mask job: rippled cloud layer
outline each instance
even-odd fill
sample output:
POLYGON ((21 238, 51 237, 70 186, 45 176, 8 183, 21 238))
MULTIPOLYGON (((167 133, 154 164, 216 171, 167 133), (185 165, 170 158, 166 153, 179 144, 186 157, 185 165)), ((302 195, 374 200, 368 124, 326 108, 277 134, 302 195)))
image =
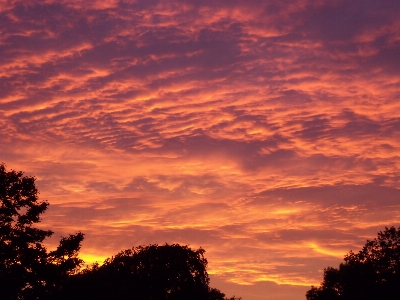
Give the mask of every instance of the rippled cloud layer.
POLYGON ((229 294, 241 295, 244 299, 301 299, 310 285, 321 282, 323 267, 336 266, 350 249, 357 250, 386 226, 398 226, 400 222, 400 34, 400 4, 396 1, 250 1, 94 1, 90 2, 72 1, 4 1, 0 6, 0 158, 7 166, 36 176, 41 196, 51 204, 41 223, 61 235, 81 230, 86 234, 81 254, 88 261, 101 261, 119 251, 140 244, 177 243, 206 248, 213 285, 229 294))

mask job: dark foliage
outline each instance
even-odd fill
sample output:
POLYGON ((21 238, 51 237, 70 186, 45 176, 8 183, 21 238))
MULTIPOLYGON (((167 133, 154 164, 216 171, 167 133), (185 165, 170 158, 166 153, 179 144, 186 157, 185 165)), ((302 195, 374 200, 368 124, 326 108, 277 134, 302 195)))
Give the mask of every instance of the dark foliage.
MULTIPOLYGON (((170 245, 166 244, 161 246, 157 245, 141 246, 120 252, 116 256, 106 260, 102 266, 95 265, 72 277, 69 286, 63 293, 60 299, 114 299, 118 300, 127 299, 146 299, 159 300, 163 299, 212 300, 225 300, 225 295, 218 290, 209 287, 209 278, 206 270, 207 264, 203 249, 193 250, 187 246, 181 246, 177 244, 170 245)), ((234 300, 239 298, 230 298, 234 300)))
POLYGON ((44 299, 60 288, 69 275, 73 274, 79 267, 82 262, 77 256, 83 236, 82 232, 62 239, 58 248, 54 251, 48 253, 42 243, 46 237, 50 237, 54 233, 48 230, 41 230, 32 226, 40 221, 40 215, 48 208, 48 203, 44 201, 38 201, 38 192, 35 186, 35 178, 24 176, 22 172, 6 171, 4 164, 0 164, 0 283, 1 299, 44 299))
POLYGON ((350 251, 344 258, 344 263, 340 264, 338 269, 330 267, 324 270, 324 280, 319 287, 313 287, 307 292, 306 297, 309 300, 318 300, 322 299, 326 300, 337 299, 349 300, 357 299, 361 300, 378 299, 400 299, 400 226, 399 229, 392 227, 378 233, 378 237, 371 241, 368 240, 362 250, 357 253, 350 251))
POLYGON ((24 176, 22 172, 6 171, 4 164, 0 165, 0 299, 9 300, 96 299, 122 299, 155 300, 159 299, 184 300, 238 300, 242 298, 226 298, 221 291, 209 287, 209 278, 206 270, 207 264, 203 249, 193 250, 187 246, 173 245, 152 245, 145 247, 141 246, 120 252, 116 256, 106 260, 102 266, 96 264, 83 270, 79 270, 83 262, 78 256, 83 236, 82 232, 62 238, 56 250, 48 252, 43 245, 44 239, 52 235, 53 231, 34 228, 34 224, 40 222, 40 215, 45 212, 49 204, 45 201, 39 202, 34 177, 24 176))

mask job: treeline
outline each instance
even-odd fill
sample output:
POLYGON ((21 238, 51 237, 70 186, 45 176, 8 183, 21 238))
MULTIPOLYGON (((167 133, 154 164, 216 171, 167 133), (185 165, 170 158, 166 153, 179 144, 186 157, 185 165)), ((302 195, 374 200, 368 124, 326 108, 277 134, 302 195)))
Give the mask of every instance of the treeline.
MULTIPOLYGON (((153 300, 240 300, 235 297, 228 298, 219 290, 209 286, 209 279, 204 249, 193 250, 187 246, 173 244, 141 246, 123 251, 105 261, 102 265, 96 264, 83 268, 84 263, 78 256, 84 236, 81 232, 62 238, 56 250, 48 252, 43 245, 44 239, 52 235, 53 231, 33 227, 40 221, 40 215, 45 212, 49 204, 45 201, 39 201, 34 177, 24 176, 23 172, 6 171, 4 164, 0 164, 0 300, 44 300, 55 299, 66 300, 109 299, 120 300, 124 299, 153 300)), ((329 267, 324 270, 323 281, 319 287, 312 286, 306 294, 306 300, 351 300, 400 299, 400 228, 390 227, 378 233, 378 237, 370 241, 357 253, 351 251, 345 256, 344 261, 338 268, 329 267)))
POLYGON ((204 255, 205 249, 193 250, 187 246, 175 244, 141 246, 123 251, 108 259, 101 265, 95 264, 82 269, 84 262, 78 256, 84 236, 81 232, 62 238, 56 250, 48 252, 43 245, 44 239, 52 235, 53 231, 36 228, 33 226, 40 221, 41 214, 45 212, 49 204, 45 201, 39 201, 34 177, 24 176, 23 172, 7 171, 4 164, 0 164, 0 300, 35 300, 58 299, 62 300, 77 299, 108 299, 120 300, 124 299, 155 300, 169 299, 174 300, 237 300, 242 298, 226 298, 224 293, 209 286, 209 277, 207 271, 207 261, 204 255))

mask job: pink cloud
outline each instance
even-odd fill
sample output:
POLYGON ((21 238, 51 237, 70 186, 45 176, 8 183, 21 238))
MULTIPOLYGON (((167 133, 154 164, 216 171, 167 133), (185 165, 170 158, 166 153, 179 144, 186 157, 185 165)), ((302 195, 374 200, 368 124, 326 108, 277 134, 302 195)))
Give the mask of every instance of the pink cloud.
POLYGON ((337 265, 348 250, 355 250, 384 227, 397 224, 400 169, 398 131, 400 127, 399 84, 399 8, 395 1, 335 1, 299 1, 289 3, 249 1, 187 2, 94 1, 89 4, 78 1, 10 1, 0 7, 0 138, 0 159, 9 167, 36 176, 41 197, 51 203, 42 225, 56 231, 56 236, 80 230, 86 233, 82 254, 89 261, 111 256, 123 248, 152 243, 176 242, 205 247, 214 280, 224 292, 252 300, 263 298, 268 291, 272 299, 297 299, 303 296, 307 286, 320 282, 320 271, 328 265, 337 265))

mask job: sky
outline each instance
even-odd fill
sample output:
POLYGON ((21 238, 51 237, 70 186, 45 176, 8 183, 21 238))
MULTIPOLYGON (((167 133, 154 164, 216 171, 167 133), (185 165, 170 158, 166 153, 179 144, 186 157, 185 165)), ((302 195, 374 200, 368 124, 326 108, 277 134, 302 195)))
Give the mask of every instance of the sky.
POLYGON ((21 170, 27 175, 35 176, 41 199, 51 203, 39 226, 56 232, 47 245, 54 248, 61 237, 81 231, 85 234, 80 256, 88 263, 102 261, 124 249, 140 245, 175 243, 205 248, 212 285, 230 296, 241 296, 245 300, 305 300, 305 291, 322 281, 323 269, 329 266, 337 267, 350 250, 357 251, 385 227, 400 226, 400 2, 396 0, 324 0, 263 1, 255 0, 120 1, 40 0, 21 1, 1 0, 0 5, 0 160, 8 169, 21 170))

